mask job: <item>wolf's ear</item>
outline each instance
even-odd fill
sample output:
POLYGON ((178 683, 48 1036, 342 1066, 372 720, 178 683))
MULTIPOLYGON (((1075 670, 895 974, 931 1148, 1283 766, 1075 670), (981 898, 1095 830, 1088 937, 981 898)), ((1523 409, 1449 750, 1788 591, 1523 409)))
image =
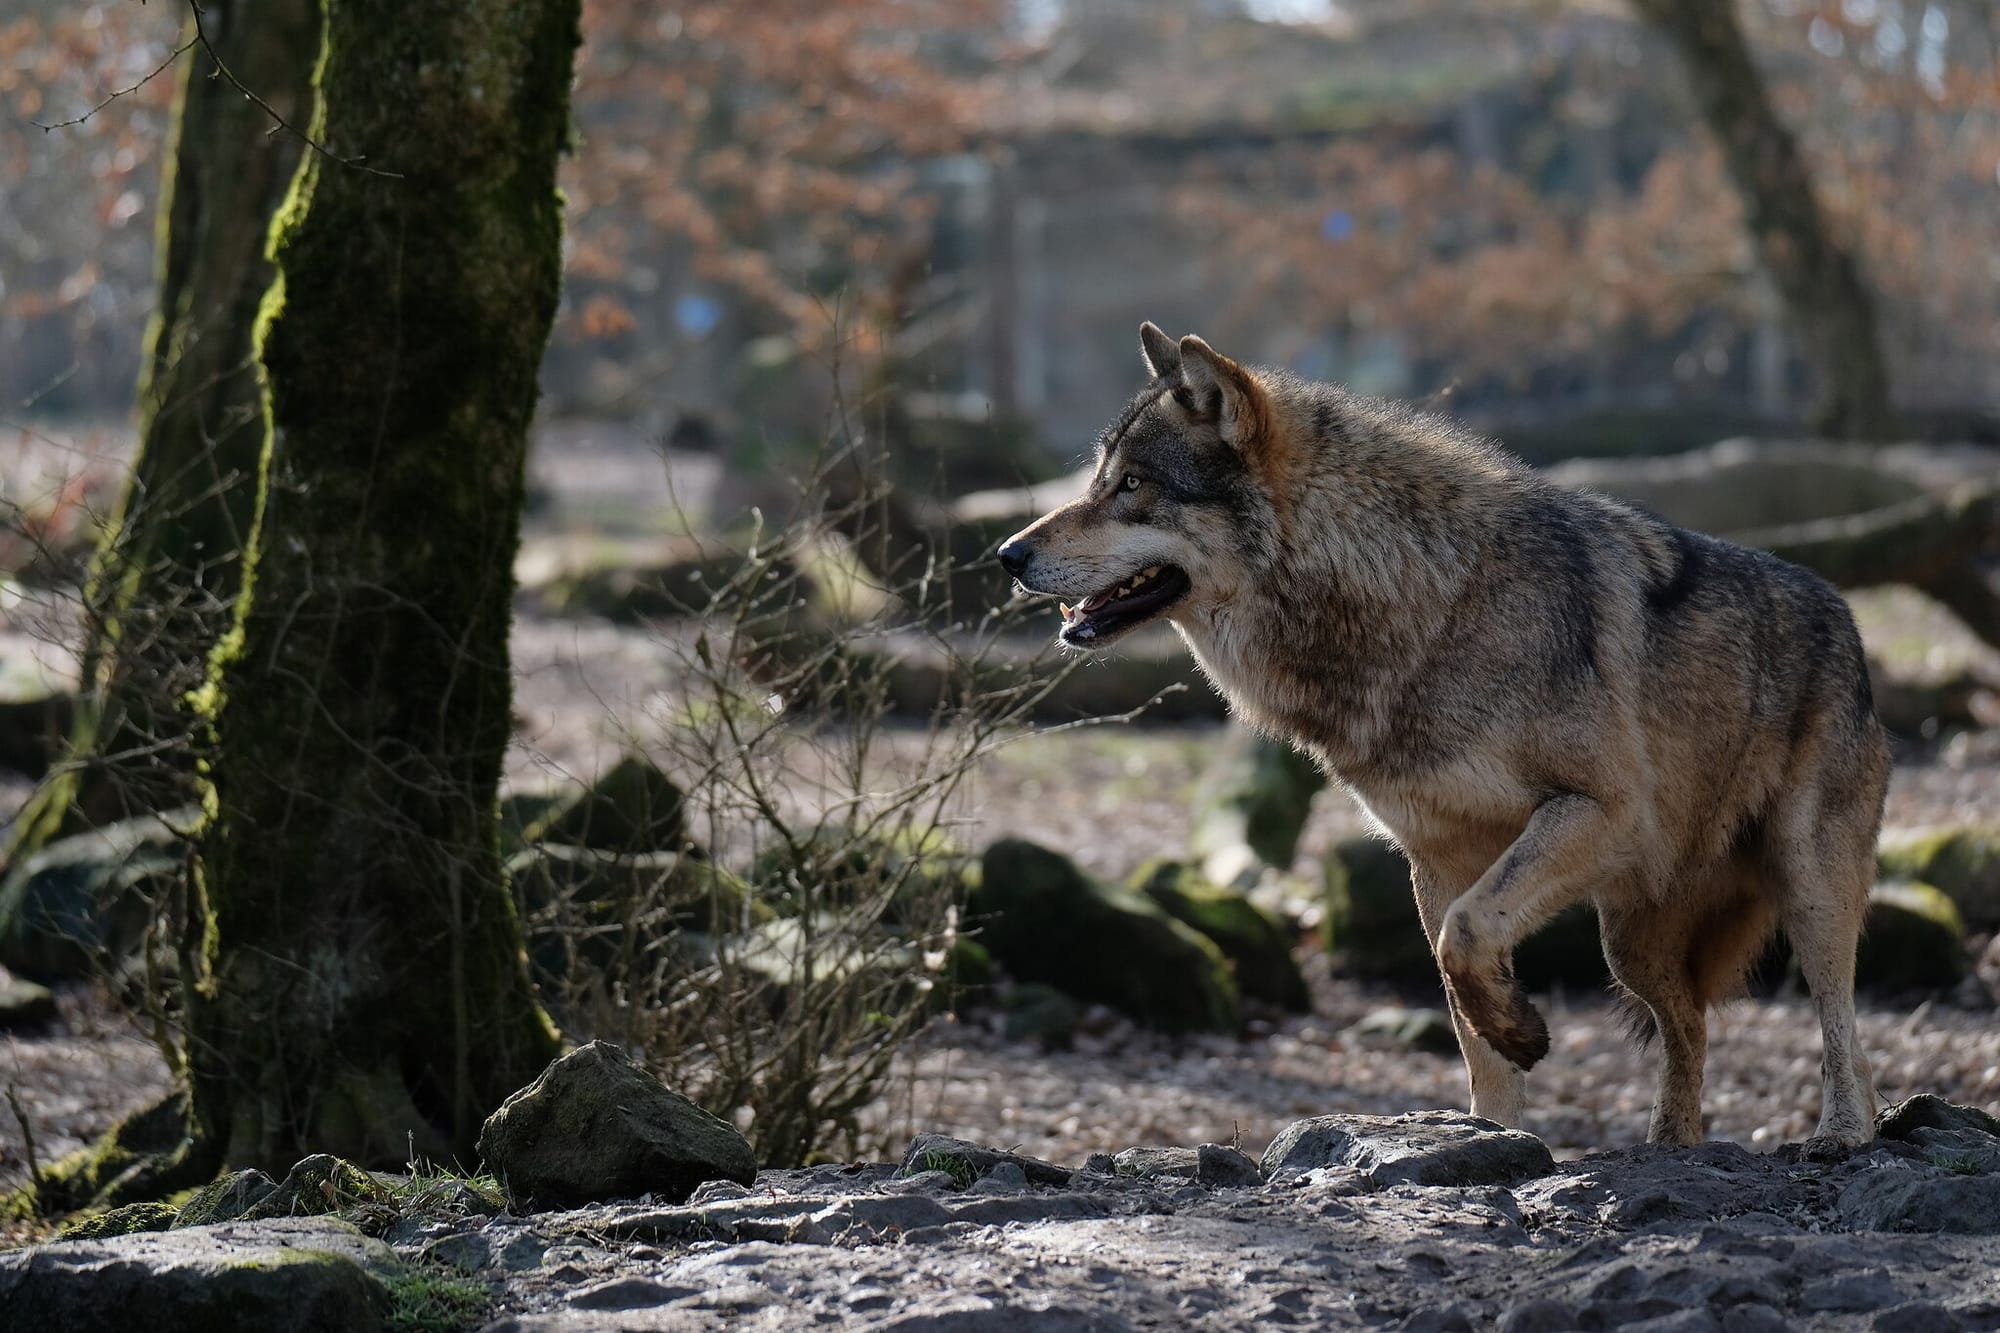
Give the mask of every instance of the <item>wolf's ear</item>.
POLYGON ((1147 320, 1140 329, 1142 353, 1146 366, 1154 376, 1166 379, 1178 378, 1181 367, 1180 347, 1155 324, 1147 320))
POLYGON ((1240 364, 1218 353, 1199 337, 1191 335, 1182 338, 1177 347, 1180 383, 1172 390, 1177 401, 1195 417, 1215 421, 1225 441, 1240 447, 1250 442, 1265 417, 1263 390, 1240 364))

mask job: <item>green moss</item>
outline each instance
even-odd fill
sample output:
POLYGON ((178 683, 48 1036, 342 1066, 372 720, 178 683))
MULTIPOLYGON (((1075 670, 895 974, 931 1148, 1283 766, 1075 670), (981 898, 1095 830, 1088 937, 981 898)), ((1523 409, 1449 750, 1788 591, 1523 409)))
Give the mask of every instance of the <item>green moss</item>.
POLYGON ((391 1304, 386 1326, 390 1333, 457 1333, 480 1326, 495 1300, 493 1291, 482 1283, 450 1273, 423 1268, 414 1268, 387 1281, 391 1304))
POLYGON ((1970 824, 1928 830, 1887 840, 1878 852, 1879 873, 1883 879, 1912 881, 1935 886, 1953 901, 1968 928, 1980 931, 2000 930, 2000 826, 1970 824))
POLYGON ((1169 1031, 1234 1031, 1240 1021, 1237 992, 1228 962, 1214 943, 1132 891, 1094 881, 1059 853, 1011 838, 994 843, 983 856, 978 887, 968 901, 969 921, 996 959, 1015 979, 1049 984, 1081 1000, 1103 1003, 1141 1022, 1169 1031))
POLYGON ((9 1201, 13 1210, 43 1217, 58 1217, 87 1208, 104 1208, 157 1198, 205 1180, 214 1171, 212 1148, 190 1125, 186 1095, 177 1092, 123 1120, 96 1142, 69 1154, 41 1171, 38 1181, 9 1201))
POLYGON ((1162 910, 1206 937, 1229 959, 1240 994, 1299 1013, 1310 1009, 1310 995, 1292 952, 1292 933, 1284 921, 1254 905, 1243 894, 1208 883, 1192 865, 1163 857, 1143 865, 1127 882, 1162 910))
POLYGON ((172 1204, 161 1202, 139 1202, 81 1216, 64 1225, 56 1236, 57 1240, 99 1239, 143 1232, 164 1231, 172 1226, 178 1211, 172 1204))

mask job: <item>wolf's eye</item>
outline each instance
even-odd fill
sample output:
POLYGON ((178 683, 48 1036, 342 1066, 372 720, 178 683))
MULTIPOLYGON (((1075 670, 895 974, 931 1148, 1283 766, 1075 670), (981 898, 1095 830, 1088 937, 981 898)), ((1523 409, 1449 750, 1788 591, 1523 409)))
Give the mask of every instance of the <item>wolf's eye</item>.
POLYGON ((1136 474, 1126 473, 1122 478, 1120 485, 1121 490, 1127 492, 1137 491, 1142 481, 1136 474))

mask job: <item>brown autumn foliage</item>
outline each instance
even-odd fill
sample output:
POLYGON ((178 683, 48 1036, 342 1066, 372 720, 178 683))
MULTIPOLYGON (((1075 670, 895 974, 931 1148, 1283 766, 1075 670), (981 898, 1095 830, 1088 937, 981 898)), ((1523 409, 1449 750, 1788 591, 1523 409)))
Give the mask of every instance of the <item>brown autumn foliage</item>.
MULTIPOLYGON (((880 361, 929 252, 930 165, 944 154, 1005 152, 1010 138, 1045 130, 1024 107, 1061 106, 1064 133, 1143 133, 1166 109, 1199 106, 1205 124, 1239 103, 1266 129, 1283 120, 1254 66, 1194 60, 1205 87, 1098 99, 1063 62, 1071 30, 1018 35, 1003 0, 773 0, 755 5, 588 0, 576 98, 579 141, 563 176, 570 203, 568 286, 549 368, 559 381, 594 357, 665 367, 698 343, 673 306, 692 276, 734 345, 769 334, 821 355, 838 335, 848 365, 880 361)), ((1305 328, 1391 333, 1426 362, 1418 388, 1482 377, 1510 386, 1629 350, 1730 345, 1774 309, 1756 282, 1736 203, 1693 123, 1671 111, 1672 62, 1631 17, 1598 3, 1437 0, 1423 20, 1440 33, 1473 22, 1541 54, 1519 81, 1545 100, 1536 134, 1572 146, 1600 133, 1604 107, 1640 100, 1668 107, 1608 181, 1552 183, 1540 162, 1467 155, 1449 133, 1451 89, 1338 135, 1274 135, 1260 168, 1205 161, 1197 140, 1179 184, 1184 215, 1212 233, 1207 252, 1246 278, 1218 327, 1279 311, 1305 328), (1321 224, 1336 206, 1353 218, 1352 232, 1331 240, 1321 224)), ((1915 404, 1989 403, 2000 344, 2000 77, 1990 7, 1966 0, 1745 0, 1741 11, 1782 113, 1801 138, 1827 211, 1875 290, 1900 398, 1915 404)), ((179 6, 27 0, 0 35, 0 403, 115 408, 126 402, 151 291, 151 223, 172 80, 157 78, 78 125, 43 132, 143 78, 174 49, 179 6)), ((1066 21, 1103 49, 1135 45, 1140 93, 1149 42, 1204 50, 1203 26, 1245 22, 1192 4, 1074 13, 1066 21)), ((1352 0, 1361 42, 1395 4, 1352 0)), ((557 403, 594 403, 557 385, 557 403)))

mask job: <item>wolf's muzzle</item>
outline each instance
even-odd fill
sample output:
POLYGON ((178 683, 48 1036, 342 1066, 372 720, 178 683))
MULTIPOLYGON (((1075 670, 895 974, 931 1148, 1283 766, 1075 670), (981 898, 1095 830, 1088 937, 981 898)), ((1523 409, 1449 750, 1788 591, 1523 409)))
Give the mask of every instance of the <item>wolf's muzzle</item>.
POLYGON ((1028 543, 1017 536, 1002 543, 998 548, 996 554, 999 561, 1010 576, 1019 578, 1032 558, 1033 553, 1028 543))

